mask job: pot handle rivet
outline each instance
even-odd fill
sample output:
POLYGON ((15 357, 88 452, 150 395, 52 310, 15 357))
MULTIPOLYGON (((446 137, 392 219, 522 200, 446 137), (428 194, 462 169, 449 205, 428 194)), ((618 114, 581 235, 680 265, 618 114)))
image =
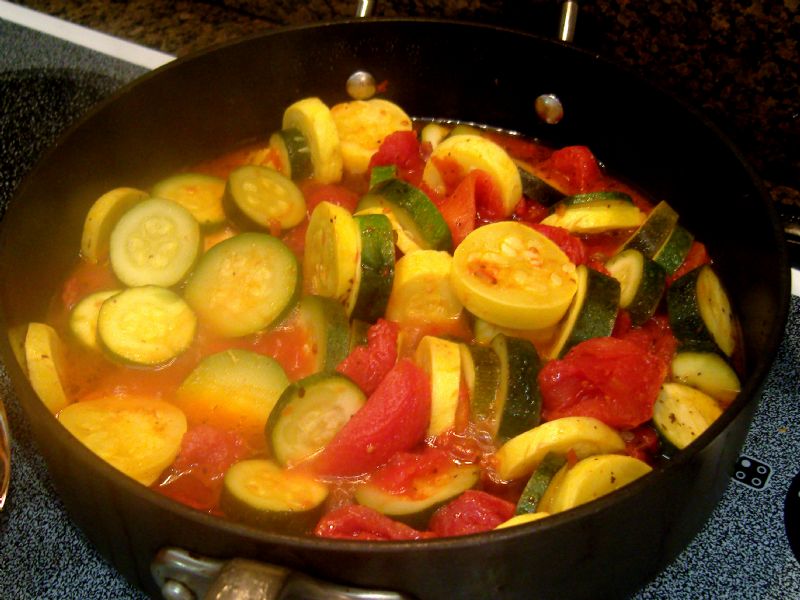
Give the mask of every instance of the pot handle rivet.
POLYGON ((197 600, 194 594, 187 586, 180 582, 173 580, 168 580, 161 588, 161 592, 164 600, 197 600))
POLYGON ((374 96, 376 89, 376 84, 373 75, 368 72, 359 70, 355 72, 347 79, 346 88, 348 95, 355 100, 366 100, 374 96))
POLYGON ((556 124, 561 121, 564 115, 563 106, 559 98, 552 94, 544 94, 537 97, 535 104, 535 109, 540 119, 549 124, 556 124))

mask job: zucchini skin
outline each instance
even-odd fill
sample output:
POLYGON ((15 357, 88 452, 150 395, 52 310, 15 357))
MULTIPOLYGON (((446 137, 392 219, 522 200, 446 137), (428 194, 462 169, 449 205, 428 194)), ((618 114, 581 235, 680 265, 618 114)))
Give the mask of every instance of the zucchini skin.
POLYGON ((556 188, 524 167, 517 163, 517 167, 519 172, 522 186, 522 194, 527 198, 536 201, 549 208, 565 198, 565 194, 560 191, 556 188))
POLYGON ((498 403, 502 402, 502 406, 496 406, 498 424, 496 437, 503 442, 537 426, 541 421, 542 398, 537 379, 542 363, 534 346, 530 341, 505 335, 501 333, 493 339, 491 345, 500 358, 501 368, 501 382, 498 396, 505 390, 504 397, 498 398, 498 403))
POLYGON ((524 489, 517 503, 515 511, 515 515, 519 515, 536 513, 540 502, 552 480, 556 474, 566 463, 566 457, 560 454, 554 453, 548 453, 534 471, 524 489))
POLYGON ((653 256, 653 260, 659 264, 666 270, 667 274, 672 275, 683 263, 691 247, 694 240, 694 235, 678 223, 669 237, 653 256))
POLYGON ((354 216, 361 235, 361 278, 352 317, 373 323, 385 313, 391 291, 394 277, 395 255, 392 224, 386 215, 375 214, 354 216))
POLYGON ((631 237, 625 243, 624 248, 638 250, 647 258, 652 258, 656 253, 668 240, 677 225, 679 215, 666 202, 662 201, 650 212, 645 221, 631 237))

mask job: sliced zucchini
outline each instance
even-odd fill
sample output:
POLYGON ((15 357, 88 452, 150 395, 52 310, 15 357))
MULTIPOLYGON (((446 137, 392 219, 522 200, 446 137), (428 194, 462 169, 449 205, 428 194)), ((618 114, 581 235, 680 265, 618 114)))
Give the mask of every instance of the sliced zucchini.
POLYGON ((643 255, 639 250, 632 248, 627 248, 612 257, 605 265, 609 272, 620 284, 619 306, 627 310, 634 326, 639 326, 651 318, 655 312, 660 302, 666 287, 666 272, 659 264, 643 255))
POLYGON ((541 364, 537 351, 530 341, 499 334, 490 343, 500 360, 500 381, 494 411, 496 422, 495 434, 498 440, 505 441, 537 426, 541 419, 541 396, 537 379, 541 364))
POLYGON ((396 178, 397 174, 397 169, 395 165, 376 165, 370 171, 369 189, 373 188, 381 182, 396 178))
POLYGON ((551 479, 549 484, 539 502, 537 506, 537 510, 548 514, 548 515, 552 514, 553 506, 553 502, 558 493, 565 478, 571 468, 571 464, 567 461, 555 474, 551 479))
POLYGON ((109 242, 112 231, 123 214, 138 203, 148 198, 147 192, 129 187, 120 187, 108 191, 96 200, 88 212, 84 222, 81 244, 81 255, 88 262, 96 264, 106 259, 109 251, 109 242))
POLYGON ((653 259, 664 268, 669 275, 672 275, 683 263, 688 254, 694 240, 694 236, 678 223, 675 227, 667 240, 656 252, 653 259))
POLYGON ((666 242, 672 234, 678 222, 678 215, 667 202, 661 201, 650 212, 644 222, 625 243, 624 248, 637 250, 648 258, 653 258, 658 251, 666 242))
POLYGON ((354 308, 360 281, 361 234, 358 225, 351 214, 345 209, 324 200, 313 211, 306 234, 303 267, 303 283, 305 292, 331 298, 343 305, 349 315, 354 308))
POLYGON ((139 202, 119 219, 110 236, 110 262, 115 275, 127 286, 159 285, 168 288, 182 281, 195 263, 201 247, 200 228, 198 222, 187 209, 173 201, 160 198, 152 198, 139 202))
POLYGON ((166 178, 156 183, 151 190, 151 196, 174 201, 187 209, 203 228, 214 228, 223 224, 226 216, 223 210, 222 201, 226 183, 224 179, 210 175, 198 173, 181 173, 166 178))
POLYGON ((450 251, 452 247, 452 239, 449 228, 438 209, 423 191, 400 179, 388 179, 374 186, 366 195, 361 198, 356 211, 377 207, 389 209, 407 234, 420 248, 450 251))
POLYGON ((30 323, 27 329, 24 346, 27 371, 32 388, 51 413, 56 414, 70 404, 62 383, 63 376, 66 366, 65 349, 63 343, 55 329, 44 323, 30 323))
POLYGON ((207 251, 189 279, 184 290, 184 297, 198 315, 201 322, 219 334, 228 337, 244 336, 260 331, 279 319, 294 302, 299 286, 299 277, 297 259, 285 244, 278 239, 265 233, 242 233, 220 242, 207 251))
POLYGON ((250 439, 263 438, 263 432, 269 414, 289 382, 284 370, 278 362, 270 357, 243 349, 229 349, 204 357, 177 389, 174 402, 184 413, 191 424, 206 423, 227 429, 241 431, 250 439))
POLYGON ((392 289, 386 311, 386 319, 403 324, 413 323, 447 324, 461 317, 463 306, 452 289, 450 276, 453 259, 446 251, 421 250, 404 256, 397 261, 392 289))
POLYGON ((545 206, 549 207, 554 205, 565 198, 565 194, 534 173, 528 165, 522 161, 515 160, 520 175, 522 188, 522 194, 529 199, 534 200, 545 206))
POLYGON ((500 384, 501 370, 500 359, 493 347, 477 344, 460 344, 462 376, 469 392, 470 404, 470 412, 473 419, 482 422, 488 422, 492 417, 500 384))
POLYGON ((736 324, 728 296, 720 280, 709 265, 704 265, 693 270, 674 281, 667 292, 667 305, 670 325, 675 336, 682 343, 714 350, 718 349, 728 356, 732 355, 736 345, 736 324))
MULTIPOLYGON (((402 491, 389 490, 385 489, 373 480, 358 487, 355 493, 355 498, 357 502, 390 517, 415 527, 424 528, 435 510, 476 485, 480 476, 480 469, 478 465, 449 463, 448 465, 418 473, 404 485, 402 491)), ((375 478, 381 477, 379 471, 375 478)))
POLYGON ((259 228, 273 231, 276 224, 283 230, 289 229, 300 223, 306 216, 306 204, 303 194, 293 181, 276 170, 266 166, 254 165, 246 165, 236 169, 229 175, 224 197, 224 209, 229 218, 243 229, 259 228))
POLYGON ((484 320, 506 327, 525 329, 542 329, 557 323, 566 312, 577 289, 577 277, 574 266, 560 248, 544 235, 521 223, 510 221, 502 221, 478 227, 459 244, 454 254, 451 283, 458 298, 471 313, 484 320))
POLYGON ((680 383, 664 383, 654 406, 653 422, 661 437, 677 449, 683 449, 698 437, 723 413, 719 405, 712 397, 697 389, 680 383))
POLYGON ((652 469, 646 462, 633 457, 621 454, 604 454, 585 458, 566 471, 548 505, 548 513, 558 513, 586 503, 608 494, 649 473, 652 469))
POLYGON ((281 468, 273 462, 263 459, 250 459, 238 462, 229 468, 225 475, 220 500, 220 507, 229 518, 251 525, 283 533, 301 534, 306 532, 320 517, 329 493, 328 487, 308 474, 281 468))
POLYGON ((302 379, 287 387, 270 413, 265 429, 267 441, 272 456, 280 465, 293 466, 311 457, 324 448, 336 434, 364 404, 366 400, 364 393, 352 380, 338 373, 318 373, 302 379))
POLYGON ((395 244, 402 254, 408 254, 422 249, 397 220, 390 208, 378 206, 368 208, 360 209, 354 215, 359 216, 374 214, 383 214, 388 218, 392 226, 395 244))
POLYGON ((69 321, 69 328, 74 337, 85 347, 95 350, 100 349, 97 338, 97 324, 99 312, 104 301, 122 291, 117 289, 115 290, 106 290, 92 293, 80 300, 73 308, 70 312, 69 321))
POLYGON ((455 428, 458 407, 461 375, 461 356, 459 347, 457 343, 433 336, 424 336, 416 349, 415 362, 429 375, 431 387, 431 417, 427 432, 429 436, 436 436, 455 428))
POLYGON ((308 143, 313 169, 313 178, 321 183, 334 183, 340 181, 342 177, 343 165, 340 142, 336 125, 330 110, 319 98, 310 97, 299 100, 288 107, 284 112, 282 124, 282 130, 294 129, 298 130, 308 143))
POLYGON ((307 333, 309 342, 315 361, 313 368, 314 372, 323 371, 332 371, 346 357, 350 350, 350 324, 344 307, 332 299, 313 295, 309 295, 302 298, 298 304, 297 318, 301 321, 303 330, 307 333))
POLYGON ((352 317, 373 323, 384 314, 391 292, 394 277, 395 253, 393 229, 388 217, 382 214, 354 216, 354 218, 360 232, 361 241, 360 266, 361 276, 352 317))
POLYGON ((517 503, 515 511, 515 515, 534 514, 538 512, 540 502, 555 475, 566 464, 566 456, 553 453, 548 453, 534 471, 527 483, 517 503))
POLYGON ((564 197, 561 203, 564 207, 587 206, 601 206, 605 207, 614 206, 619 203, 633 204, 633 199, 629 194, 617 191, 595 191, 576 194, 564 197))
POLYGON ((499 192, 502 203, 504 216, 511 215, 522 196, 522 184, 517 166, 502 147, 485 137, 471 133, 456 135, 451 134, 434 149, 423 171, 423 181, 439 194, 446 194, 445 181, 440 170, 442 163, 457 164, 463 177, 471 171, 478 169, 488 174, 499 192))
POLYGON ((307 141, 299 129, 291 128, 278 131, 272 134, 269 141, 269 146, 278 155, 281 166, 281 172, 287 177, 294 180, 307 179, 313 172, 313 165, 311 159, 311 151, 307 141))
POLYGON ((577 291, 558 333, 557 337, 548 354, 549 358, 560 358, 577 344, 591 338, 608 336, 612 333, 618 310, 620 294, 620 284, 616 279, 580 264, 577 268, 577 291))
POLYGON ((624 200, 611 200, 599 203, 590 202, 583 204, 566 205, 562 203, 557 204, 554 212, 542 220, 542 224, 559 227, 577 234, 592 234, 618 230, 631 229, 639 226, 644 222, 645 216, 636 205, 624 200))
POLYGON ((192 309, 179 295, 169 289, 157 286, 144 286, 127 289, 111 297, 102 304, 97 319, 97 336, 101 346, 116 358, 128 363, 146 366, 157 366, 167 363, 188 349, 195 337, 197 319, 192 309))
POLYGON ((344 170, 353 176, 366 173, 371 158, 378 149, 386 136, 397 131, 412 131, 412 120, 399 106, 385 99, 374 98, 369 100, 355 100, 335 105, 331 108, 331 115, 336 125, 340 142, 344 170))
POLYGON ((112 396, 73 403, 59 413, 58 418, 62 425, 90 450, 124 474, 147 486, 152 485, 177 456, 187 425, 186 419, 182 411, 170 402, 154 398, 141 396, 112 396))
POLYGON ((723 404, 727 404, 733 401, 742 389, 739 378, 728 360, 721 355, 715 352, 680 350, 673 358, 671 365, 671 371, 673 379, 702 391, 723 404))
POLYGON ((499 448, 495 455, 495 465, 498 476, 504 480, 513 480, 531 474, 549 452, 564 455, 571 449, 579 459, 596 454, 622 452, 625 447, 625 442, 617 431, 597 419, 590 417, 564 417, 546 422, 509 440, 499 448))

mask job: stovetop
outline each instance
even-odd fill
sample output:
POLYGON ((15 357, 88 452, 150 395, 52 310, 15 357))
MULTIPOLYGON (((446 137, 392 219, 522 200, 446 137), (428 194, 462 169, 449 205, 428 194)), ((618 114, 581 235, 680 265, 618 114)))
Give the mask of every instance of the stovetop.
MULTIPOLYGON (((731 466, 732 480, 711 519, 681 555, 670 566, 636 595, 637 600, 664 598, 800 598, 800 564, 795 554, 800 555, 800 308, 800 276, 795 272, 794 293, 786 335, 769 378, 739 461, 731 466)), ((6 21, 7 16, 0 14, 0 199, 0 217, 23 176, 66 126, 121 86, 146 72, 148 68, 6 21)), ((0 516, 0 598, 141 598, 143 594, 128 584, 92 547, 79 529, 71 523, 53 488, 43 460, 39 456, 5 371, 0 369, 0 393, 5 399, 13 435, 12 449, 13 471, 9 501, 0 516)), ((56 35, 70 27, 55 27, 56 35)))

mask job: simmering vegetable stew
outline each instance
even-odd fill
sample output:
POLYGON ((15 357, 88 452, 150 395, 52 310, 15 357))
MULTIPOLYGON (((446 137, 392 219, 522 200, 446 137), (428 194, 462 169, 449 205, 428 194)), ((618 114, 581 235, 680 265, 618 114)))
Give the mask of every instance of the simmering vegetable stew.
POLYGON ((257 143, 166 177, 147 190, 113 188, 95 201, 85 219, 79 258, 42 322, 30 323, 25 341, 26 367, 33 389, 63 425, 96 454, 133 479, 198 510, 278 531, 352 539, 411 539, 469 534, 535 520, 586 503, 643 476, 701 435, 737 395, 742 361, 737 320, 709 256, 668 203, 651 199, 605 172, 587 147, 554 148, 489 128, 441 122, 414 122, 401 107, 380 98, 328 106, 317 98, 303 98, 285 109, 281 130, 257 143))

